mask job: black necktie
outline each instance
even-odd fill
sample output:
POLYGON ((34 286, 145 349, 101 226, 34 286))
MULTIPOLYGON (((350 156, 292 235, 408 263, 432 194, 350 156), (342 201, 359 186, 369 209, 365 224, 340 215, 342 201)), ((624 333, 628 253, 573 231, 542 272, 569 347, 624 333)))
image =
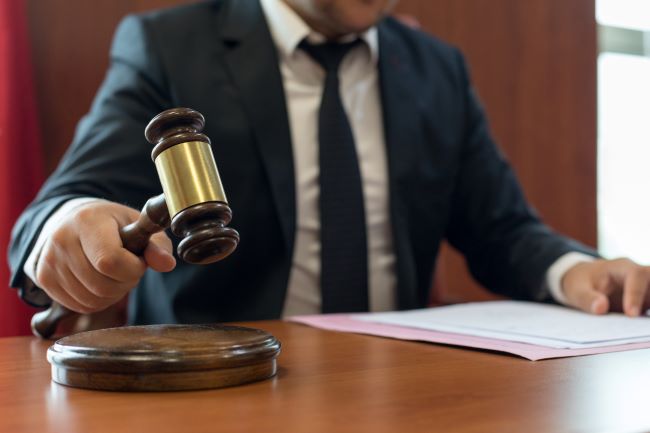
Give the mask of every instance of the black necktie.
POLYGON ((328 42, 320 45, 312 45, 304 41, 299 46, 326 70, 325 83, 319 112, 318 123, 320 177, 321 262, 322 313, 368 311, 367 254, 364 203, 360 171, 352 131, 340 97, 338 69, 345 55, 361 41, 357 40, 346 44, 328 42))

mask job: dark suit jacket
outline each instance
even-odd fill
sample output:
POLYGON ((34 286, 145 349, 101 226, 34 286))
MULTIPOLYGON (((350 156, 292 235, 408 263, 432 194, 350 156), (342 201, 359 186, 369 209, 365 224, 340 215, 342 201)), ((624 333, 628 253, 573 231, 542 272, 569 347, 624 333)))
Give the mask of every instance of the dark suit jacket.
MULTIPOLYGON (((142 138, 145 125, 159 111, 176 106, 193 107, 207 118, 206 134, 212 138, 214 153, 234 215, 232 226, 240 231, 242 243, 230 258, 207 267, 182 263, 170 274, 148 272, 132 295, 129 318, 135 323, 228 321, 278 318, 282 311, 291 264, 296 216, 292 146, 277 54, 257 0, 218 0, 127 18, 118 27, 111 53, 112 64, 88 115, 81 120, 73 143, 61 164, 16 225, 10 250, 13 287, 21 287, 25 278, 21 269, 45 220, 62 202, 78 196, 97 196, 138 208, 150 197, 162 191, 150 155, 151 146, 142 138)), ((396 252, 398 281, 397 302, 400 309, 423 307, 428 303, 434 264, 441 239, 446 238, 465 254, 474 277, 491 290, 521 299, 543 299, 545 271, 562 253, 585 248, 548 230, 527 204, 512 171, 490 137, 487 121, 472 89, 464 59, 457 49, 389 18, 378 24, 380 54, 379 71, 390 185, 390 211, 396 252)))

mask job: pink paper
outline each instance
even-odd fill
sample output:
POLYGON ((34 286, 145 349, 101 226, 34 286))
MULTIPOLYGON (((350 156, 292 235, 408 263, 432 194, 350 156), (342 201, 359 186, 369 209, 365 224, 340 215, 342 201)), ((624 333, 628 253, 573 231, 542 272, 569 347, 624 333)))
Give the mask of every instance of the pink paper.
POLYGON ((331 314, 327 315, 297 316, 287 319, 291 321, 322 329, 334 331, 364 334, 405 340, 420 341, 491 350, 509 353, 523 357, 533 361, 544 359, 587 355, 650 348, 650 342, 634 343, 612 346, 583 349, 561 349, 496 339, 459 334, 396 326, 355 320, 347 314, 331 314))

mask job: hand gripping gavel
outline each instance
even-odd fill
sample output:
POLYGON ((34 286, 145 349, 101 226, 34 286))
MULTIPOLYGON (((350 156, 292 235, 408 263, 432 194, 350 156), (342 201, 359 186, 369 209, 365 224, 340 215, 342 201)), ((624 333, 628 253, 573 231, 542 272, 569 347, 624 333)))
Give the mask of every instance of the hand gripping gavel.
MULTIPOLYGON (((178 256, 188 263, 205 264, 216 262, 228 256, 239 244, 239 233, 228 226, 232 217, 219 176, 210 145, 210 139, 201 132, 205 124, 204 117, 197 111, 187 108, 174 108, 163 112, 152 119, 145 130, 145 137, 153 145, 152 158, 156 166, 163 189, 163 194, 150 198, 144 206, 138 220, 120 229, 120 235, 124 248, 137 255, 142 255, 152 235, 171 226, 172 233, 182 239, 177 248, 178 256)), ((48 309, 33 316, 31 323, 33 334, 43 338, 50 338, 55 332, 60 320, 76 313, 53 301, 48 309)))

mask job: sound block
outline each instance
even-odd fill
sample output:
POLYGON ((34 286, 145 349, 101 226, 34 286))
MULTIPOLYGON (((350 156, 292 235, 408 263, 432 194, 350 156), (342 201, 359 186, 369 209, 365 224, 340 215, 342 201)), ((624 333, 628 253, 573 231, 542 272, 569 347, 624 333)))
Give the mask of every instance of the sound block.
POLYGON ((207 389, 234 386, 270 378, 276 374, 277 368, 276 359, 280 352, 280 343, 273 335, 261 330, 236 326, 216 325, 149 325, 112 328, 79 333, 58 340, 48 349, 47 358, 52 366, 52 381, 64 385, 88 389, 118 391, 173 391, 207 389))

